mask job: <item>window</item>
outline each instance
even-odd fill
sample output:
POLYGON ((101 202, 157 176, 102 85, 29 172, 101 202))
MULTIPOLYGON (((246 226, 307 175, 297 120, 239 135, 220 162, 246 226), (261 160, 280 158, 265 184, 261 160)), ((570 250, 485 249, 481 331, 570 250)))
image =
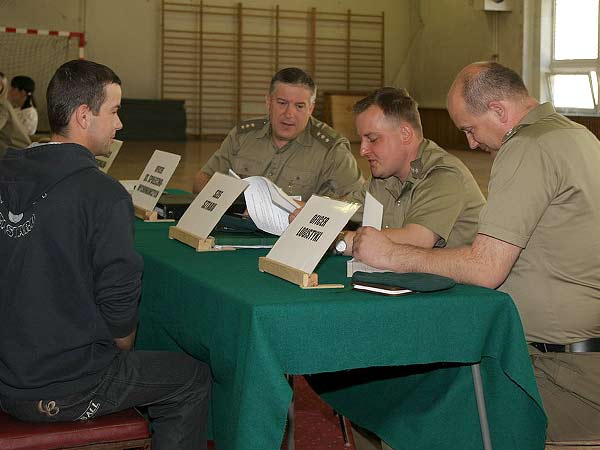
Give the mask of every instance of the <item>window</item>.
POLYGON ((554 0, 553 22, 552 54, 550 68, 547 79, 554 106, 564 112, 572 112, 596 114, 600 114, 598 94, 598 74, 600 70, 599 37, 599 0, 554 0))

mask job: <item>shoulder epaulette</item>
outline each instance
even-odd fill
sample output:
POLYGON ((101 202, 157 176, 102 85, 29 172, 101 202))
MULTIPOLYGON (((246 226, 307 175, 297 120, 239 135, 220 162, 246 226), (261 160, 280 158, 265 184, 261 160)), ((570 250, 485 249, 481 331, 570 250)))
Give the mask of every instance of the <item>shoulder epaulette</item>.
POLYGON ((410 172, 412 177, 418 179, 422 178, 425 176, 423 163, 421 159, 421 157, 410 162, 410 172))
POLYGON ((334 146, 340 137, 340 135, 332 128, 326 124, 322 122, 314 120, 311 125, 311 134, 314 138, 328 149, 334 146))
POLYGON ((245 133, 253 130, 257 130, 263 128, 268 122, 268 118, 264 117, 265 118, 250 119, 242 122, 238 124, 238 133, 245 133))

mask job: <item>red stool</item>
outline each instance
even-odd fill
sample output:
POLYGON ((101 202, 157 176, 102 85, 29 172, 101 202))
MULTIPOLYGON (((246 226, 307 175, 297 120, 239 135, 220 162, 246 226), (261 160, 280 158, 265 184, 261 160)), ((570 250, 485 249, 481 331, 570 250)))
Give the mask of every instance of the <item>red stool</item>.
POLYGON ((151 439, 147 422, 141 414, 134 408, 83 422, 36 423, 24 422, 0 412, 0 450, 51 450, 55 449, 76 450, 115 450, 136 449, 151 450, 151 439))

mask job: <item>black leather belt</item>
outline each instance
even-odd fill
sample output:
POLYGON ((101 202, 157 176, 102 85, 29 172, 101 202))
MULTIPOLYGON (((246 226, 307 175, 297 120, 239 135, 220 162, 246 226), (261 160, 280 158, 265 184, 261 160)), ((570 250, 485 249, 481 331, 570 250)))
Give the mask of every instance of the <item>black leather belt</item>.
POLYGON ((591 338, 584 341, 563 345, 564 344, 556 344, 533 342, 529 344, 534 347, 540 351, 545 353, 548 352, 600 352, 600 338, 591 338))

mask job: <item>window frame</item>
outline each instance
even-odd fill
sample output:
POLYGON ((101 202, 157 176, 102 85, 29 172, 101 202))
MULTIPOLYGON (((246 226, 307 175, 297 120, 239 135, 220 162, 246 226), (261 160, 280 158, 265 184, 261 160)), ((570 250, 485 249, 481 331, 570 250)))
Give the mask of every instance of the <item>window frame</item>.
POLYGON ((576 75, 587 74, 590 82, 590 94, 594 104, 594 108, 556 107, 557 111, 568 114, 587 115, 600 115, 600 101, 594 93, 592 81, 592 72, 595 72, 597 86, 600 84, 600 2, 598 4, 598 27, 597 31, 598 47, 596 59, 555 60, 555 53, 556 15, 556 0, 552 0, 551 45, 551 49, 549 70, 546 74, 545 80, 548 91, 553 103, 554 101, 554 95, 552 83, 552 76, 557 75, 576 75))

